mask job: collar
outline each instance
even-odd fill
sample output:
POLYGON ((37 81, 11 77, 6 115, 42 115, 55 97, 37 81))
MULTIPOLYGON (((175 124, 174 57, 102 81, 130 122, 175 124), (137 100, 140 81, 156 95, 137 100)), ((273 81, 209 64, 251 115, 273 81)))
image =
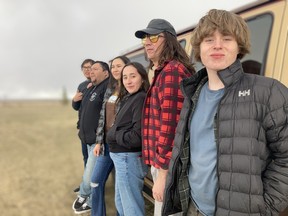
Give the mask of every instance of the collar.
MULTIPOLYGON (((191 97, 194 93, 195 92, 198 85, 203 85, 208 79, 207 71, 205 67, 189 78, 183 79, 180 86, 184 96, 191 98, 191 97)), ((238 82, 241 77, 242 77, 244 73, 242 68, 242 64, 238 58, 234 63, 225 69, 224 70, 218 71, 218 75, 221 80, 224 84, 225 88, 227 88, 233 85, 238 82)))

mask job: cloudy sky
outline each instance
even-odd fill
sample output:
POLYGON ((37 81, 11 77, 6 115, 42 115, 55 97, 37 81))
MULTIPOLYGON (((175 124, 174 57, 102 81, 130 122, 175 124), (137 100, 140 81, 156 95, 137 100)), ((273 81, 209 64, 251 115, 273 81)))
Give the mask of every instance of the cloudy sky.
POLYGON ((20 0, 0 0, 0 100, 7 99, 40 99, 61 98, 63 87, 67 90, 69 97, 73 96, 79 83, 84 80, 79 66, 85 58, 89 58, 106 61, 141 43, 134 35, 135 31, 146 27, 149 21, 154 18, 164 18, 171 22, 177 31, 195 24, 209 9, 214 8, 230 10, 255 1, 249 0, 234 1, 228 0, 148 0, 142 1, 136 0, 20 0))

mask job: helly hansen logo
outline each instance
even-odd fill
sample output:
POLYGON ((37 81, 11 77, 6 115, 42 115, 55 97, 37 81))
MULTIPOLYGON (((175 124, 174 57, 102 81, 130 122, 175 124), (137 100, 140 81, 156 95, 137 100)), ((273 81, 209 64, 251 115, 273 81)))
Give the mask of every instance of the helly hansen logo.
POLYGON ((238 93, 238 97, 242 97, 243 95, 243 97, 248 96, 250 96, 250 89, 242 91, 240 91, 238 93))

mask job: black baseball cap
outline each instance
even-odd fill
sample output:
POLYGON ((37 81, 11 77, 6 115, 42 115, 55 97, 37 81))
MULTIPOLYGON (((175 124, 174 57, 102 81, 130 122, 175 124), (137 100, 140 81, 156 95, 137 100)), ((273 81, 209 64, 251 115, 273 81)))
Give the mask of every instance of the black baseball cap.
POLYGON ((146 29, 139 30, 135 32, 135 36, 138 38, 142 38, 146 35, 148 34, 151 35, 156 35, 161 33, 162 32, 168 32, 174 36, 176 37, 177 35, 175 30, 173 26, 167 21, 163 19, 154 19, 150 21, 146 29))

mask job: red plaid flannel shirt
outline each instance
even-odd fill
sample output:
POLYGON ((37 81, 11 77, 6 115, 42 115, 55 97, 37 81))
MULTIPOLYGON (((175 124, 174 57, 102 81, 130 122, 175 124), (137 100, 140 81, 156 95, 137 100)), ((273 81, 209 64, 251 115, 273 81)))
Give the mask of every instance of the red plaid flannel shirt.
POLYGON ((169 62, 166 62, 164 66, 155 70, 155 75, 149 90, 148 90, 143 109, 142 124, 142 138, 143 146, 142 144, 143 158, 144 162, 157 168, 167 169, 170 161, 174 142, 175 131, 184 99, 180 89, 180 83, 183 78, 189 77, 191 73, 180 62, 173 60, 169 62))

